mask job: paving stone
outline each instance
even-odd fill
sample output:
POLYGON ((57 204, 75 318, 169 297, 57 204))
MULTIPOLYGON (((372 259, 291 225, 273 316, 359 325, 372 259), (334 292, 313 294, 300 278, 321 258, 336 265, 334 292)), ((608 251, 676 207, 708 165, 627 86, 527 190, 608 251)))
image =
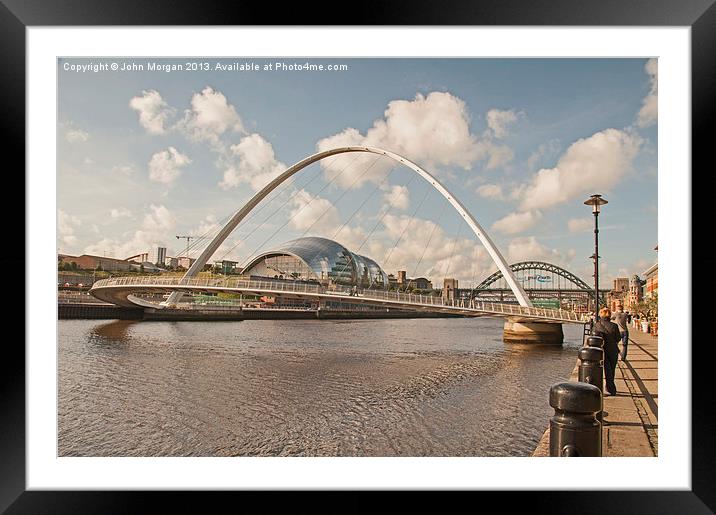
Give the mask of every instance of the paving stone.
MULTIPOLYGON (((658 406, 658 338, 644 333, 630 332, 630 344, 626 363, 619 360, 615 374, 615 383, 617 387, 617 395, 604 397, 605 424, 603 426, 603 457, 653 457, 658 455, 658 418, 651 405, 658 406)), ((546 430, 532 456, 539 457, 549 456, 549 429, 546 430)), ((569 380, 574 381, 578 380, 576 365, 569 380)))

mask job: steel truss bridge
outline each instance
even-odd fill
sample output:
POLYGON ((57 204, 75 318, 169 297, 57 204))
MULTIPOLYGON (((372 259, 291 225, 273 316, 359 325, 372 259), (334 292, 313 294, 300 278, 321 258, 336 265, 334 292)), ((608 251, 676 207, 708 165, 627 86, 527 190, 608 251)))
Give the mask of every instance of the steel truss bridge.
MULTIPOLYGON (((593 305, 594 295, 594 289, 576 275, 561 267, 550 263, 538 261, 524 261, 509 265, 531 300, 556 300, 561 304, 563 300, 586 307, 593 305)), ((483 301, 503 302, 508 301, 515 302, 515 298, 510 287, 505 283, 502 271, 497 271, 488 277, 471 291, 470 297, 483 301)), ((600 289, 600 303, 605 304, 606 294, 611 290, 605 289, 600 289)))
POLYGON ((314 154, 289 167, 260 190, 228 220, 181 278, 143 277, 124 277, 107 279, 96 282, 89 293, 102 300, 124 306, 140 306, 159 309, 181 307, 181 298, 186 293, 226 292, 277 295, 308 300, 349 302, 407 310, 421 310, 477 316, 490 316, 509 317, 514 320, 566 323, 581 323, 581 315, 567 310, 535 307, 512 270, 487 233, 467 209, 437 178, 415 163, 393 152, 374 147, 353 146, 336 148, 314 154), (291 177, 310 165, 329 157, 343 154, 366 154, 389 159, 413 172, 424 180, 450 204, 483 245, 499 270, 517 304, 482 301, 476 298, 456 299, 368 289, 352 291, 318 285, 237 278, 208 279, 196 277, 204 266, 226 239, 260 202, 291 177), (151 297, 162 292, 170 292, 165 302, 158 302, 151 297))
MULTIPOLYGON (((333 287, 286 281, 258 280, 239 277, 217 279, 213 278, 145 277, 113 277, 97 281, 92 287, 89 293, 103 301, 126 307, 162 308, 161 303, 156 300, 157 295, 165 292, 198 293, 227 293, 278 296, 303 300, 347 302, 411 311, 425 311, 456 314, 470 316, 485 316, 508 317, 515 321, 566 323, 583 323, 581 315, 569 310, 527 307, 511 303, 485 302, 474 299, 444 299, 438 296, 393 292, 381 290, 333 287)), ((176 307, 180 309, 189 307, 188 303, 183 306, 181 302, 176 307)))

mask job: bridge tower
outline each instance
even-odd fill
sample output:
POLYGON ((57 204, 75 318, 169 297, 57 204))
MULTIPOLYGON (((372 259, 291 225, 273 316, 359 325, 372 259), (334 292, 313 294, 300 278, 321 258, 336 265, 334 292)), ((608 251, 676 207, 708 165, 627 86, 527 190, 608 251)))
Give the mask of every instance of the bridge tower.
POLYGON ((503 339, 504 343, 515 343, 519 344, 526 343, 553 344, 562 345, 564 338, 562 324, 558 323, 534 322, 523 320, 516 317, 507 319, 504 324, 503 339))

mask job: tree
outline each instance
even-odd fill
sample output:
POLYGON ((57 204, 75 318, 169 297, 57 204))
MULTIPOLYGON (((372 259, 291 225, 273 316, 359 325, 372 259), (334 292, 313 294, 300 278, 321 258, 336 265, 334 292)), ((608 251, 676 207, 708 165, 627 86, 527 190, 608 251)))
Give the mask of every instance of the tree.
POLYGON ((658 318, 658 294, 654 293, 651 297, 640 302, 635 306, 634 310, 643 318, 649 321, 656 321, 658 318))

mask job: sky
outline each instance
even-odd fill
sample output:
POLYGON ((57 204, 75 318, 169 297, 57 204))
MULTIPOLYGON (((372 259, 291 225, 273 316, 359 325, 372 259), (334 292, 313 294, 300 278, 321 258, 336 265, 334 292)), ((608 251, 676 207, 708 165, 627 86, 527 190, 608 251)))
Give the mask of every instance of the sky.
MULTIPOLYGON (((195 258, 224 221, 273 178, 293 164, 318 151, 354 145, 379 147, 400 154, 435 175, 471 212, 510 263, 535 259, 562 266, 591 284, 594 218, 584 200, 598 192, 609 201, 600 214, 600 286, 609 287, 613 278, 641 274, 657 259, 657 59, 341 59, 86 58, 58 60, 57 167, 58 253, 104 255, 123 259, 146 251, 154 262, 158 245, 167 247, 169 256, 185 255, 187 242, 176 235, 205 236, 191 241, 190 255, 195 258)), ((440 286, 445 277, 459 278, 461 287, 475 285, 498 269, 481 243, 440 194, 412 171, 389 160, 364 153, 324 159, 302 170, 265 199, 214 254, 211 262, 227 258, 244 264, 250 256, 299 236, 325 236, 377 261, 389 274, 405 269, 410 277, 426 276, 440 286)))

